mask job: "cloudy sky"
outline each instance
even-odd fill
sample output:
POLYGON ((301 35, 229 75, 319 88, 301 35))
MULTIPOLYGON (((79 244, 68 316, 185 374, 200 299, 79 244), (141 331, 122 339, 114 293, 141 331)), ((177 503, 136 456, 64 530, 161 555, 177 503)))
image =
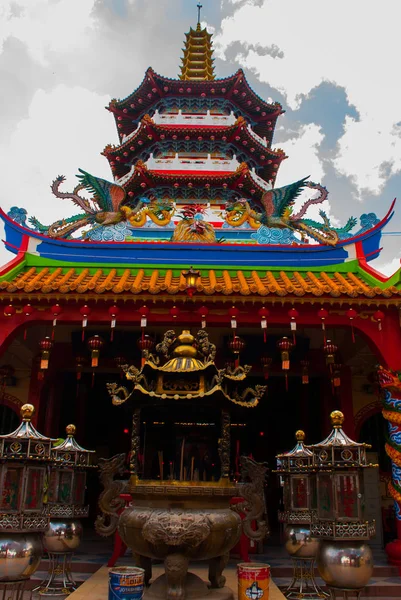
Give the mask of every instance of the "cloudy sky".
MULTIPOLYGON (((214 34, 216 76, 228 76, 242 66, 255 91, 262 97, 280 101, 286 110, 277 127, 274 146, 283 148, 290 157, 280 169, 277 185, 284 185, 307 175, 325 185, 330 191, 328 212, 344 224, 348 216, 371 212, 383 216, 394 197, 399 196, 399 206, 383 240, 384 252, 373 265, 389 274, 399 267, 401 254, 401 235, 390 235, 401 230, 401 98, 399 25, 401 21, 401 0, 251 0, 203 0, 202 21, 214 34)), ((78 167, 105 178, 110 178, 108 163, 100 154, 107 143, 118 143, 114 119, 104 108, 111 98, 124 98, 139 85, 148 66, 167 76, 177 76, 185 31, 196 24, 197 0, 0 0, 0 205, 6 210, 15 205, 22 206, 44 223, 73 214, 73 205, 53 197, 48 186, 59 173, 67 176, 66 188, 73 188, 78 167)), ((0 259, 4 263, 10 255, 1 250, 0 259)))

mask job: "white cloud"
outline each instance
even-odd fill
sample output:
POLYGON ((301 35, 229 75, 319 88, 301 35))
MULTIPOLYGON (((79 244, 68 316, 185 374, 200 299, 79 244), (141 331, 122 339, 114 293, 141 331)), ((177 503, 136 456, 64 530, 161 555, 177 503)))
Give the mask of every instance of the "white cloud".
POLYGON ((379 11, 377 2, 373 0, 335 0, 323 2, 319 0, 300 0, 263 1, 256 4, 251 0, 239 6, 232 7, 232 0, 227 0, 225 4, 234 12, 222 22, 221 31, 214 41, 219 56, 223 57, 232 43, 239 42, 244 46, 238 57, 240 63, 256 72, 262 82, 266 82, 282 92, 291 108, 298 109, 301 94, 308 95, 312 89, 325 80, 345 88, 349 101, 360 112, 360 122, 347 121, 344 137, 341 141, 336 165, 341 174, 353 176, 360 192, 364 187, 378 195, 391 173, 401 172, 401 146, 393 133, 395 124, 401 121, 401 86, 399 72, 395 70, 392 58, 399 55, 399 23, 401 19, 401 3, 397 0, 382 0, 379 11), (275 44, 285 55, 281 59, 258 54, 251 46, 256 42, 267 45, 275 44), (390 170, 381 168, 382 163, 392 164, 390 170))
POLYGON ((383 274, 389 277, 399 270, 401 261, 399 257, 396 257, 390 261, 382 264, 378 261, 379 262, 372 265, 372 266, 383 274))
POLYGON ((101 177, 112 179, 108 162, 100 153, 107 141, 118 142, 113 118, 104 107, 111 99, 107 96, 102 96, 79 87, 71 88, 62 85, 49 92, 38 90, 35 94, 30 105, 28 118, 21 121, 7 143, 0 144, 0 162, 4 175, 2 181, 0 204, 5 211, 14 205, 22 206, 44 223, 49 224, 62 216, 68 216, 77 212, 77 208, 69 200, 63 201, 53 196, 49 187, 52 181, 57 175, 64 174, 68 179, 63 185, 65 190, 72 189, 78 182, 75 175, 80 167, 101 177))
POLYGON ((56 1, 50 2, 46 0, 2 0, 0 11, 0 22, 2 26, 0 30, 0 49, 6 38, 12 36, 25 44, 33 59, 44 65, 48 64, 48 55, 54 52, 70 52, 83 49, 88 44, 88 28, 93 26, 91 15, 96 0, 82 0, 56 1))

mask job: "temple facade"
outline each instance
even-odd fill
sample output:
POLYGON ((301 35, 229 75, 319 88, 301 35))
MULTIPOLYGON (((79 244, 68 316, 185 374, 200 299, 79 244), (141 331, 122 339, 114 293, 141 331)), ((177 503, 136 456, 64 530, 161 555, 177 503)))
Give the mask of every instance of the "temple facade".
MULTIPOLYGON (((141 364, 141 352, 160 340, 167 328, 206 330, 217 349, 216 364, 234 369, 240 365, 252 365, 251 384, 268 387, 257 406, 244 413, 234 408, 231 420, 233 476, 240 452, 274 465, 274 455, 290 447, 295 429, 305 429, 311 443, 329 432, 328 413, 337 408, 345 414, 348 435, 371 443, 380 465, 380 479, 371 503, 380 522, 377 545, 401 536, 401 407, 397 403, 396 370, 401 369, 400 336, 401 270, 388 279, 369 264, 381 254, 381 232, 393 215, 394 202, 379 215, 365 214, 334 227, 323 208, 329 190, 306 178, 277 188, 276 177, 286 153, 273 145, 274 131, 283 109, 279 102, 267 103, 252 90, 242 70, 227 78, 215 78, 211 34, 199 24, 186 35, 179 77, 170 79, 149 68, 138 88, 125 99, 111 101, 108 108, 116 123, 118 143, 102 150, 112 169, 109 182, 80 168, 76 187, 71 191, 60 176, 51 183, 54 195, 72 202, 57 222, 44 224, 18 205, 0 214, 5 224, 5 246, 16 256, 0 270, 1 433, 9 432, 18 421, 19 406, 27 402, 35 404, 38 427, 46 434, 62 433, 66 421, 77 423, 84 446, 96 449, 100 457, 122 452, 130 453, 130 431, 125 427, 124 408, 114 409, 105 385, 116 378, 125 362, 141 364), (318 219, 308 216, 311 206, 321 205, 318 219), (390 423, 391 439, 386 442, 386 419, 390 423), (377 379, 377 364, 387 375, 377 379), (109 432, 99 446, 99 431, 109 432), (383 420, 383 392, 387 403, 383 420)), ((156 422, 149 411, 143 424, 149 450, 143 459, 145 470, 157 478, 157 440, 159 435, 188 436, 196 446, 215 425, 206 413, 202 421, 182 423, 178 413, 156 422)), ((273 531, 279 491, 270 489, 273 531)), ((219 457, 209 457, 203 468, 212 478, 219 457)))

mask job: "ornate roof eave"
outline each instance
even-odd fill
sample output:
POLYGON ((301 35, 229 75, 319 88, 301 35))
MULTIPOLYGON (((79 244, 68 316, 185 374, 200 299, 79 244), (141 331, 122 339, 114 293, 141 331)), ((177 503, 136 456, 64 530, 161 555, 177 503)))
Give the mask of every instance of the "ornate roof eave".
MULTIPOLYGON (((265 391, 267 386, 258 386, 258 394, 253 397, 253 400, 247 402, 240 399, 230 397, 222 388, 220 385, 216 385, 206 392, 191 392, 185 395, 168 395, 169 399, 173 399, 179 402, 180 400, 185 401, 189 399, 194 400, 208 398, 212 397, 217 400, 220 395, 221 399, 245 408, 255 408, 258 404, 265 391)), ((162 401, 166 401, 166 394, 164 393, 160 394, 153 391, 148 391, 140 384, 135 384, 134 391, 150 398, 162 401)))
POLYGON ((45 436, 38 432, 31 422, 27 420, 23 420, 16 430, 8 434, 0 435, 0 440, 25 439, 29 439, 41 441, 50 442, 56 441, 56 439, 45 436))
POLYGON ((53 450, 57 451, 68 452, 77 452, 82 453, 91 454, 95 453, 95 450, 89 450, 82 447, 78 443, 73 435, 68 435, 66 439, 60 444, 54 447, 53 450))
POLYGON ((133 122, 137 122, 142 115, 150 111, 152 106, 162 97, 196 97, 205 91, 215 97, 227 97, 254 122, 261 123, 271 122, 270 138, 273 134, 275 122, 278 116, 284 112, 281 105, 277 103, 270 104, 266 102, 255 93, 250 86, 241 68, 232 76, 225 78, 204 81, 192 80, 187 87, 183 87, 184 83, 181 79, 168 78, 158 74, 149 66, 142 82, 134 92, 122 100, 112 100, 107 108, 114 113, 117 121, 118 132, 121 138, 123 134, 129 135, 133 127, 133 122), (237 88, 243 88, 242 92, 237 88), (254 105, 254 110, 250 107, 254 105))
MULTIPOLYGON (((153 120, 148 114, 142 118, 140 126, 129 139, 125 140, 120 146, 116 147, 107 146, 102 154, 107 157, 109 161, 127 153, 124 159, 128 161, 133 161, 137 155, 160 139, 161 135, 168 136, 176 135, 180 139, 187 135, 196 139, 202 131, 203 136, 211 135, 216 140, 233 144, 240 151, 245 153, 268 171, 274 179, 273 162, 279 163, 287 157, 281 149, 274 150, 269 146, 265 146, 251 135, 243 117, 239 117, 235 124, 229 126, 177 125, 167 125, 155 124, 153 120), (227 140, 221 140, 224 136, 227 140), (236 137, 241 138, 236 141, 236 137)), ((113 165, 112 171, 122 178, 122 165, 113 165)))

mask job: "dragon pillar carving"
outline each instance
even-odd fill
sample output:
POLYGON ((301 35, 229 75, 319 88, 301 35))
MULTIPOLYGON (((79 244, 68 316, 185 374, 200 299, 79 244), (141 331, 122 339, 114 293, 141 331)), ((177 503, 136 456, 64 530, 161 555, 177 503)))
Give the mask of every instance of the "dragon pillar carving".
POLYGON ((388 486, 388 490, 394 501, 397 529, 397 539, 386 546, 386 550, 390 562, 397 565, 401 571, 401 372, 379 367, 378 372, 378 377, 380 385, 384 393, 383 402, 383 417, 388 421, 388 438, 385 447, 386 452, 391 460, 392 468, 392 479, 388 486))
POLYGON ((125 454, 120 454, 108 459, 99 459, 100 480, 104 488, 99 497, 98 503, 101 513, 97 518, 95 524, 95 528, 98 534, 102 536, 108 536, 114 534, 117 528, 120 513, 126 502, 119 496, 128 490, 129 480, 115 480, 114 477, 119 474, 122 475, 124 470, 125 454))

